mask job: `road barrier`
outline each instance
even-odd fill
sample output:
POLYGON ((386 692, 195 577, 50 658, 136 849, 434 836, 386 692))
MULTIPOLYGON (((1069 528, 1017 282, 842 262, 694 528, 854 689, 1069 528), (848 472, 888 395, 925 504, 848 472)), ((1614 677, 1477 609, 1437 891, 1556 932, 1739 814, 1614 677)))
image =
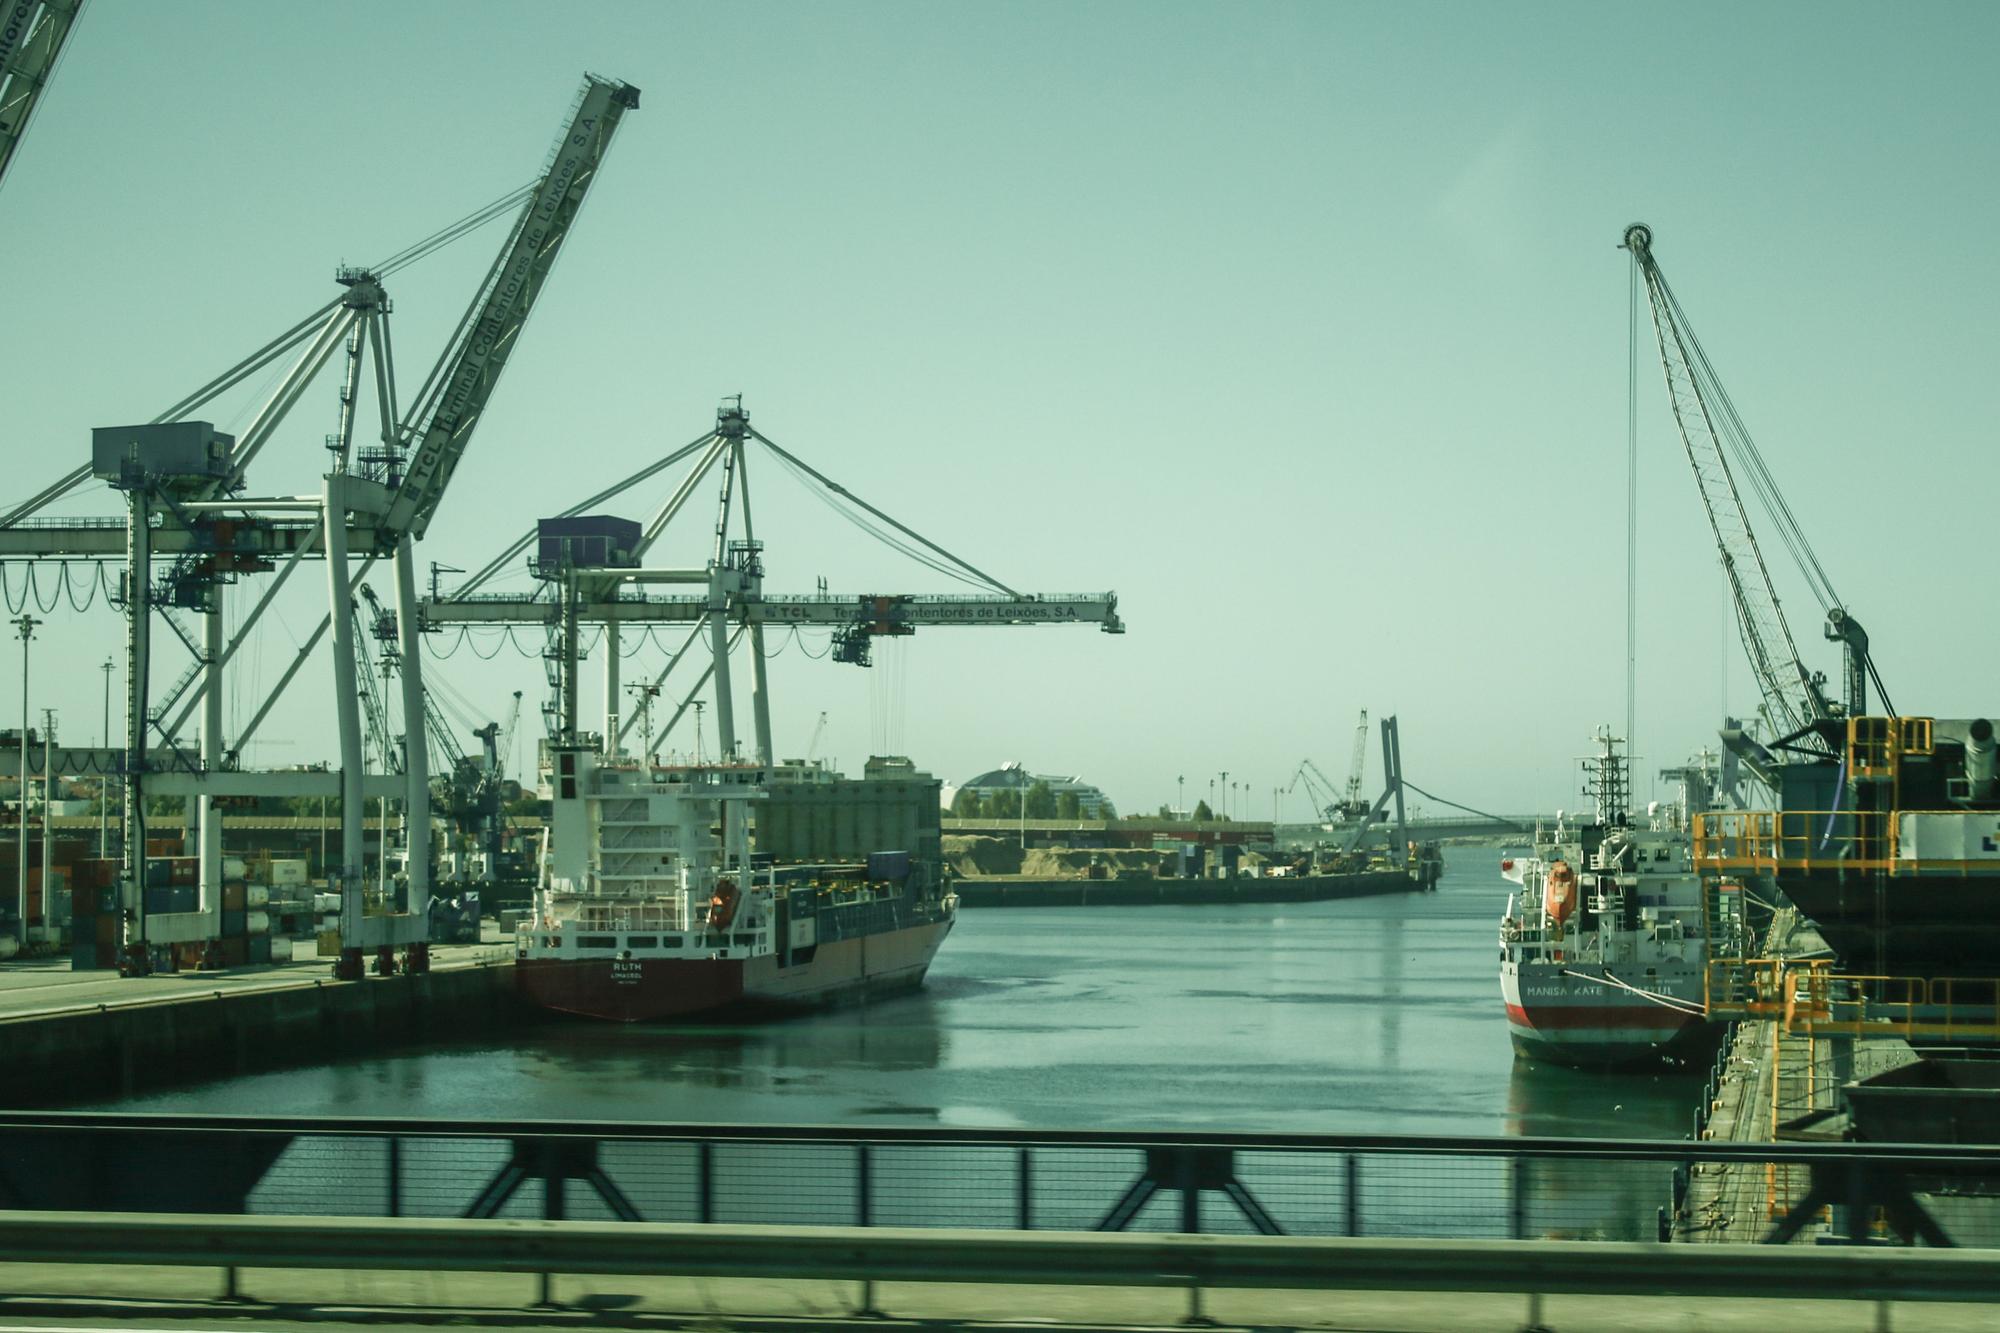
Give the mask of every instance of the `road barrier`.
POLYGON ((1691 1246, 1657 1244, 1211 1236, 836 1227, 805 1228, 647 1223, 538 1222, 0 1212, 0 1254, 15 1263, 216 1267, 228 1271, 227 1292, 236 1294, 238 1269, 292 1269, 825 1280, 861 1284, 867 1309, 882 1282, 1185 1289, 1198 1304, 1200 1292, 1217 1290, 1473 1292, 1542 1296, 1557 1295, 1989 1303, 2000 1300, 2000 1255, 1977 1251, 1691 1246))

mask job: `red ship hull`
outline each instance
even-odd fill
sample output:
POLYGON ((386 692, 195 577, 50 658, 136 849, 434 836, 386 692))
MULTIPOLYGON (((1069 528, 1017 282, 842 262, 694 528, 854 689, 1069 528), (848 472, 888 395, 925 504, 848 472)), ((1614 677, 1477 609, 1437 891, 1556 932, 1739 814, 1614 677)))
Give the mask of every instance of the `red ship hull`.
POLYGON ((919 985, 952 924, 951 918, 819 945, 810 960, 785 968, 773 954, 747 959, 700 959, 653 957, 626 959, 521 959, 516 966, 517 988, 534 1003, 559 1012, 624 1023, 668 1020, 742 1006, 810 1007, 919 985))

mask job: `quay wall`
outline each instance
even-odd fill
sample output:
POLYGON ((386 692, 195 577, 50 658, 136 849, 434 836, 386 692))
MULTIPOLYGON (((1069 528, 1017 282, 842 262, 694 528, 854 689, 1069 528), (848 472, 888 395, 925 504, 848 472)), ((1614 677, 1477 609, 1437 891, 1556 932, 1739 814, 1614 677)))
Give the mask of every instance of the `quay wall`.
POLYGON ((408 976, 230 991, 0 1020, 0 1106, 27 1108, 126 1096, 183 1083, 378 1052, 398 1046, 500 1033, 536 1020, 539 1014, 516 997, 511 959, 408 976))
POLYGON ((954 886, 962 907, 989 907, 1279 903, 1319 901, 1418 891, 1421 885, 1401 871, 1370 871, 1337 875, 1214 879, 1142 878, 1120 879, 1042 879, 1011 876, 960 878, 954 886))

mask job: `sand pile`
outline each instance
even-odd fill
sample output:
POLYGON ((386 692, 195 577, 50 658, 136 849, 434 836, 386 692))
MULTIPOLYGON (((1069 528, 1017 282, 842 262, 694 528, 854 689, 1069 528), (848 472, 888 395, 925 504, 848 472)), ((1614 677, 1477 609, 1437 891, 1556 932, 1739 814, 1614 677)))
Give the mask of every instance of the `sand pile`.
POLYGON ((982 875, 1019 874, 1022 866, 1022 852, 1017 842, 991 836, 954 834, 942 836, 942 854, 947 865, 955 873, 961 875, 982 875))
POLYGON ((1149 874, 1161 874, 1167 859, 1163 854, 1149 849, 1091 849, 1035 848, 1028 851, 1021 873, 1034 878, 1085 878, 1093 861, 1101 867, 1106 875, 1114 877, 1122 871, 1138 871, 1149 874))

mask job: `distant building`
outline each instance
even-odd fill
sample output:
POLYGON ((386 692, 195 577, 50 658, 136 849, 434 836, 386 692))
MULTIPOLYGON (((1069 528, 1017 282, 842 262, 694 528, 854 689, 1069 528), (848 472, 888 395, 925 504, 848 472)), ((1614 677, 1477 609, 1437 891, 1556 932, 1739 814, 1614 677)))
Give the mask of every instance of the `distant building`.
POLYGON ((1109 819, 1118 817, 1114 804, 1098 787, 1082 781, 1080 777, 1029 773, 1020 762, 1007 762, 999 768, 980 775, 955 786, 946 783, 941 792, 942 805, 949 811, 961 791, 973 791, 982 797, 999 792, 1023 792, 1037 782, 1044 783, 1058 798, 1065 792, 1074 794, 1078 801, 1080 817, 1087 819, 1109 819))

